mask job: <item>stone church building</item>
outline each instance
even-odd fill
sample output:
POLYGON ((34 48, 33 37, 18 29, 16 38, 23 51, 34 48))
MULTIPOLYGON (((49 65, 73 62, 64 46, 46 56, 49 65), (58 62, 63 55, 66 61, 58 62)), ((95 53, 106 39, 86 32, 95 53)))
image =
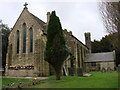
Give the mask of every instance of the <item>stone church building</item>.
MULTIPOLYGON (((44 53, 46 45, 47 37, 46 39, 47 31, 47 26, 49 22, 50 12, 47 13, 47 21, 46 23, 28 11, 28 9, 25 4, 25 6, 22 12, 16 22, 11 31, 8 39, 9 39, 8 51, 6 56, 6 75, 11 76, 45 76, 50 75, 54 73, 54 71, 52 67, 49 63, 44 60, 44 53)), ((66 72, 68 72, 68 68, 73 68, 74 73, 77 73, 77 68, 81 68, 84 71, 86 71, 87 67, 86 56, 89 54, 91 54, 91 44, 90 33, 85 33, 85 39, 86 45, 84 44, 74 36, 73 37, 71 30, 69 33, 66 29, 64 30, 63 31, 64 37, 66 41, 66 45, 69 51, 74 55, 75 59, 73 60, 70 59, 70 56, 68 56, 67 60, 65 60, 63 67, 65 68, 66 72)), ((114 59, 112 59, 112 66, 114 63, 114 59)))

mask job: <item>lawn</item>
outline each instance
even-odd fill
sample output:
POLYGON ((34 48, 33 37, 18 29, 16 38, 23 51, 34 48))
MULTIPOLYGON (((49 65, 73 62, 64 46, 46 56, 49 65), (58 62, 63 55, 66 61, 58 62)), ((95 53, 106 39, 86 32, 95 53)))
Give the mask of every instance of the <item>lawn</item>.
POLYGON ((2 86, 2 78, 0 78, 0 90, 1 90, 2 86))
POLYGON ((95 72, 91 72, 89 73, 93 75, 89 77, 85 77, 71 76, 62 76, 62 80, 61 81, 57 81, 55 80, 55 76, 50 76, 48 80, 41 81, 44 83, 41 83, 41 84, 30 87, 31 88, 118 88, 118 73, 116 72, 109 73, 95 72))
POLYGON ((23 79, 11 78, 2 78, 2 88, 8 87, 14 87, 18 85, 24 84, 29 82, 33 82, 35 80, 31 79, 23 79), (11 83, 15 83, 14 84, 11 86, 11 83), (8 84, 9 84, 9 85, 8 86, 8 84))

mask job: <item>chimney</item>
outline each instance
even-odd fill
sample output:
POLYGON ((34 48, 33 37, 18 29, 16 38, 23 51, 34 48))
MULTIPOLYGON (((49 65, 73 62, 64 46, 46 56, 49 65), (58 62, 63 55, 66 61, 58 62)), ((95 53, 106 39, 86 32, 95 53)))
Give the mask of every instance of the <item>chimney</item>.
POLYGON ((48 25, 50 17, 50 12, 47 12, 47 25, 48 25))
POLYGON ((86 45, 89 49, 89 53, 91 53, 91 37, 90 32, 88 32, 84 34, 85 36, 85 43, 86 45))

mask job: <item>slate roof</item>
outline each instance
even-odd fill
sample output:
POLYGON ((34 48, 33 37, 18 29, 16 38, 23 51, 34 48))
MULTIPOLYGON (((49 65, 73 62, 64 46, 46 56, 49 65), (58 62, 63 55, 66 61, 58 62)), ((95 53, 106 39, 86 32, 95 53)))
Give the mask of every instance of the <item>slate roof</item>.
POLYGON ((45 22, 41 20, 37 17, 31 13, 30 13, 35 20, 39 23, 43 30, 41 30, 45 33, 47 33, 47 29, 46 31, 47 27, 45 22))
POLYGON ((106 52, 102 53, 95 53, 87 54, 86 57, 85 62, 101 62, 114 61, 115 60, 114 56, 114 52, 106 52))

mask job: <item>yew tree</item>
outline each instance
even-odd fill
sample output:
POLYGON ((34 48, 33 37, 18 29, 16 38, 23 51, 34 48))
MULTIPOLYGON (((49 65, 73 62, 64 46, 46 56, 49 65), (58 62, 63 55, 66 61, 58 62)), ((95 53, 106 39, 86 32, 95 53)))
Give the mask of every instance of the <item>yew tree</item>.
POLYGON ((57 18, 55 11, 52 11, 51 16, 50 14, 50 19, 48 24, 47 33, 47 41, 46 46, 45 57, 45 61, 46 61, 51 64, 55 71, 56 75, 56 80, 60 80, 61 72, 63 64, 63 63, 66 59, 69 54, 66 48, 65 41, 63 34, 63 32, 62 27, 60 21, 58 16, 57 18))

